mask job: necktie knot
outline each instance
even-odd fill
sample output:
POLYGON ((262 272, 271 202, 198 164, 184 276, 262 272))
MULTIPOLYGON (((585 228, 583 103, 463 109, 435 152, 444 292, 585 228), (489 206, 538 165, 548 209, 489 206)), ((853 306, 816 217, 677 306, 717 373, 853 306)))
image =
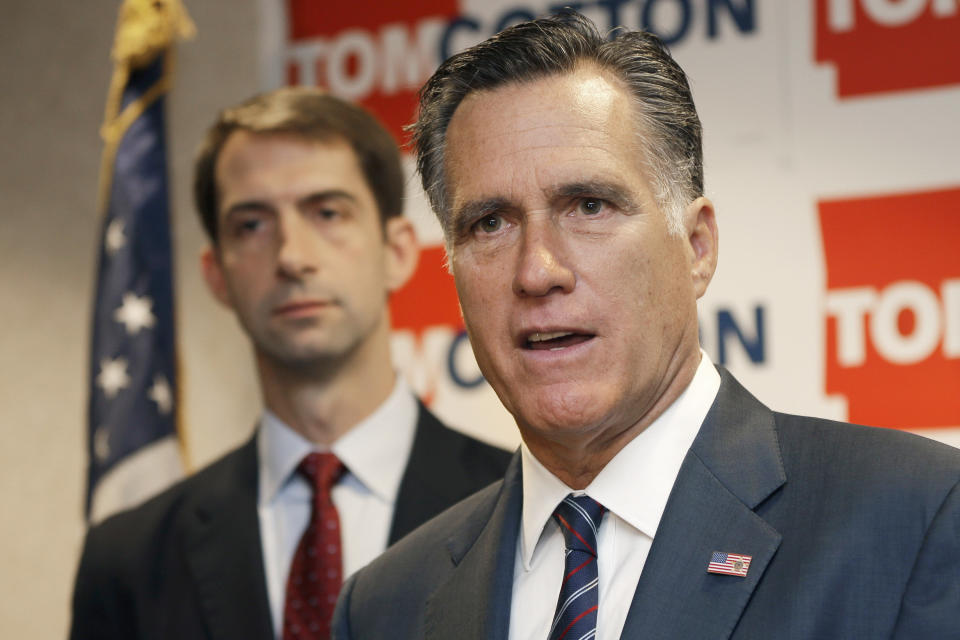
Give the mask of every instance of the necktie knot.
POLYGON ((346 470, 343 464, 333 453, 313 452, 304 457, 297 469, 310 483, 316 495, 327 495, 346 470))
POLYGON ((565 540, 565 545, 568 550, 582 551, 597 557, 597 532, 606 509, 600 503, 586 495, 575 496, 571 493, 555 509, 553 516, 559 525, 565 540))

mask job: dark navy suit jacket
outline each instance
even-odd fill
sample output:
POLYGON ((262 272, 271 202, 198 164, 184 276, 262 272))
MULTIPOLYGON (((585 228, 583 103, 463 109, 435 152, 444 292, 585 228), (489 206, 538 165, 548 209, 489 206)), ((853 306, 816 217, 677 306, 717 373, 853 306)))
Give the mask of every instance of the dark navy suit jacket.
MULTIPOLYGON (((630 606, 622 638, 650 640, 795 639, 960 639, 960 451, 911 434, 774 413, 754 398, 724 370, 719 394, 681 467, 630 606), (706 572, 708 562, 716 550, 753 556, 746 578, 706 572)), ((517 454, 503 481, 462 502, 411 534, 348 581, 336 606, 334 639, 506 639, 512 612, 511 593, 522 500, 521 467, 517 454)))
MULTIPOLYGON (((75 583, 71 640, 120 639, 234 640, 253 639, 269 640, 274 638, 268 602, 257 511, 258 468, 255 438, 138 508, 113 516, 88 532, 75 583)), ((400 486, 389 538, 390 544, 457 501, 501 478, 511 454, 449 430, 421 405, 413 447, 400 486)))

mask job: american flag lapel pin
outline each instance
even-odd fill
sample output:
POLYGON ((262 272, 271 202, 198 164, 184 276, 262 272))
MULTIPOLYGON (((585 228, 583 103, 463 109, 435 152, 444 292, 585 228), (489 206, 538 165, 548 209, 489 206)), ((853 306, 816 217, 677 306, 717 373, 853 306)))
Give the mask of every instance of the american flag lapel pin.
POLYGON ((746 577, 752 558, 750 555, 738 554, 723 552, 714 552, 708 565, 707 572, 717 574, 730 575, 740 577, 746 577))

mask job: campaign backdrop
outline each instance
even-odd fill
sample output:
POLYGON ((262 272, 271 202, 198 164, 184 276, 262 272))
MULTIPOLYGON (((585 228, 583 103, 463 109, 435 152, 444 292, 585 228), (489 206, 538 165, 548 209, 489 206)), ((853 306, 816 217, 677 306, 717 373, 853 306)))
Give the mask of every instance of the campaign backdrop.
MULTIPOLYGON (((445 57, 482 40, 507 26, 572 4, 603 29, 643 28, 660 34, 689 75, 705 132, 706 193, 716 204, 720 234, 720 269, 700 305, 701 343, 714 362, 728 366, 753 393, 774 409, 909 430, 960 446, 960 158, 960 3, 956 0, 600 0, 559 4, 530 0, 424 0, 417 2, 319 2, 312 0, 261 0, 260 73, 264 90, 287 84, 317 84, 375 111, 403 146, 403 126, 413 120, 417 89, 445 57)), ((404 375, 439 415, 463 430, 508 447, 519 441, 513 422, 479 372, 463 329, 452 281, 445 268, 440 230, 426 204, 408 156, 408 211, 425 246, 416 278, 392 300, 395 357, 404 375)))

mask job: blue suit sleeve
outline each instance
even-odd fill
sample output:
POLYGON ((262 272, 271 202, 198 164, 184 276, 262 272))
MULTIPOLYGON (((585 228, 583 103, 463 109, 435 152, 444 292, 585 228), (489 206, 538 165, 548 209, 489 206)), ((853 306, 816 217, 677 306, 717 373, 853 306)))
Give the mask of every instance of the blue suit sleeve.
POLYGON ((352 638, 350 629, 349 616, 350 601, 352 593, 357 577, 357 572, 348 579, 341 589, 338 600, 335 607, 331 628, 331 636, 332 640, 348 640, 352 638))
POLYGON ((960 640, 960 481, 947 496, 928 528, 924 541, 916 560, 903 598, 893 636, 896 639, 936 638, 942 640, 960 640))
POLYGON ((87 534, 75 582, 74 589, 71 626, 69 636, 70 640, 117 640, 132 637, 131 631, 122 631, 118 611, 125 609, 118 601, 111 564, 112 556, 109 543, 100 536, 101 529, 93 528, 87 534))

